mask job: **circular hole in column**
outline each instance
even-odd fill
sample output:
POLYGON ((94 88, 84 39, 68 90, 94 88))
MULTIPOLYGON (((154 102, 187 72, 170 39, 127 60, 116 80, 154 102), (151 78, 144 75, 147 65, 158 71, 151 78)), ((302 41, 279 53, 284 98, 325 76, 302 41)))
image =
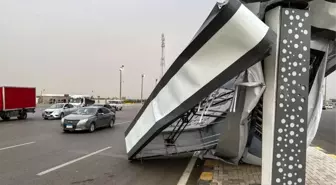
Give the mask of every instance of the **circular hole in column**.
POLYGON ((297 35, 296 33, 294 36, 295 39, 298 39, 299 37, 298 33, 297 35))

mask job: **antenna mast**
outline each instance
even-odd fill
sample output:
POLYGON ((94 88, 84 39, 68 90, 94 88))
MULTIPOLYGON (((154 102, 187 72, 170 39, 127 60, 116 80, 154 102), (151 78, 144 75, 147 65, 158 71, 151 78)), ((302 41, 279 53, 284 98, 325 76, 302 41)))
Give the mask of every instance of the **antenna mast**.
POLYGON ((161 39, 161 50, 162 48, 161 53, 161 64, 160 62, 161 68, 161 78, 162 78, 164 73, 165 67, 165 37, 163 33, 162 32, 161 39))

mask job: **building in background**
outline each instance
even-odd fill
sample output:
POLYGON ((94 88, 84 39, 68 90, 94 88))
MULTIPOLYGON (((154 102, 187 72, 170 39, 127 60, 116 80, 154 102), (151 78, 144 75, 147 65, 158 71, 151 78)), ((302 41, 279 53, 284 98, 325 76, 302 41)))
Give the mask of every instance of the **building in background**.
POLYGON ((42 94, 42 95, 38 97, 38 103, 43 104, 48 104, 61 103, 65 103, 69 101, 69 94, 42 94))

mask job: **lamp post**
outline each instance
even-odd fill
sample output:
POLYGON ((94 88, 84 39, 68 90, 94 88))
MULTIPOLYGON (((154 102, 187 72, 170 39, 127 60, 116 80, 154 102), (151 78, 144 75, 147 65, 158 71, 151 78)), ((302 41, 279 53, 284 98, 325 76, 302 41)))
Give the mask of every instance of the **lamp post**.
POLYGON ((124 68, 124 65, 123 65, 119 68, 120 74, 120 90, 119 97, 121 101, 122 99, 122 72, 124 68))
POLYGON ((143 73, 141 76, 141 104, 143 101, 143 80, 145 76, 143 73))
POLYGON ((43 100, 43 94, 45 91, 45 89, 43 89, 42 91, 41 89, 40 102, 40 103, 44 103, 43 100))

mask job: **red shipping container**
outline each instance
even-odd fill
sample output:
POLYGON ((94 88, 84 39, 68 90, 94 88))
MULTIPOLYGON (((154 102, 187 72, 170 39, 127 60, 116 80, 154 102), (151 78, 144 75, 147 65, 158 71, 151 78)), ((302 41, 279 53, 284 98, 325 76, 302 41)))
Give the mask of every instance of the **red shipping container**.
POLYGON ((36 90, 35 88, 27 87, 0 87, 0 110, 12 110, 26 108, 35 108, 36 106, 36 90))

